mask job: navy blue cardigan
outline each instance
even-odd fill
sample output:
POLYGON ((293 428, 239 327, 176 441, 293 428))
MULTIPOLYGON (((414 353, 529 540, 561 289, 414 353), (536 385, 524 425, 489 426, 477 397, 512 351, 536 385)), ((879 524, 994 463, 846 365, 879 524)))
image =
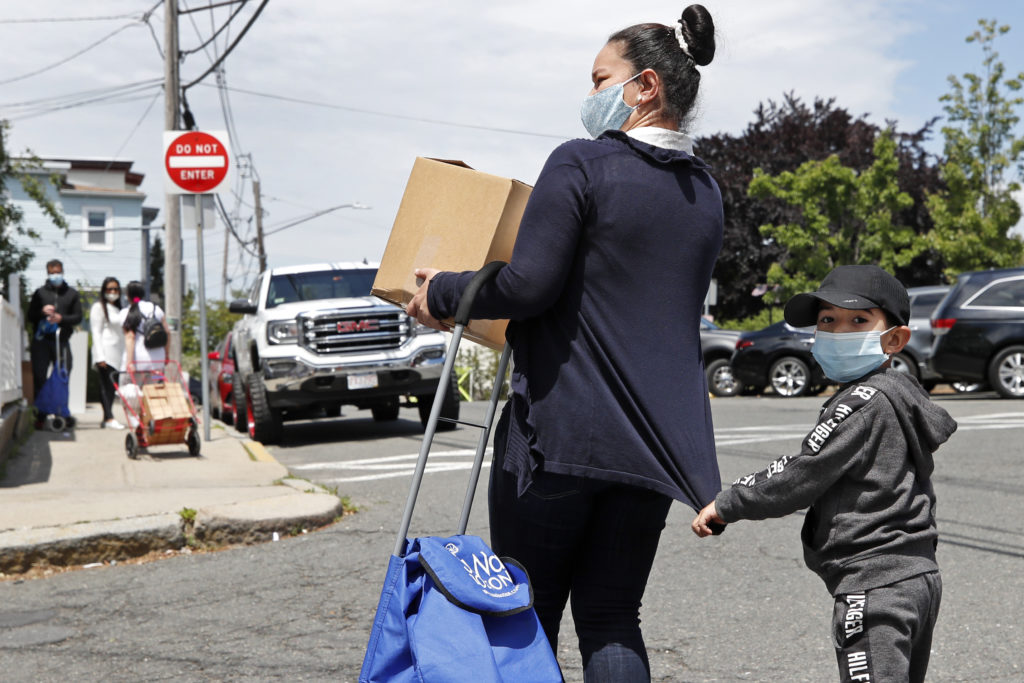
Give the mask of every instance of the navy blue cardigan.
MULTIPOLYGON (((697 508, 711 501, 721 487, 699 337, 699 317, 723 233, 723 209, 719 190, 703 161, 686 153, 647 144, 614 130, 595 140, 574 140, 559 146, 549 157, 526 207, 510 263, 477 295, 472 318, 511 318, 506 337, 513 348, 511 419, 504 468, 518 476, 520 494, 528 487, 535 469, 621 482, 658 491, 697 508)), ((428 288, 428 308, 438 320, 452 316, 471 273, 438 273, 428 288)))

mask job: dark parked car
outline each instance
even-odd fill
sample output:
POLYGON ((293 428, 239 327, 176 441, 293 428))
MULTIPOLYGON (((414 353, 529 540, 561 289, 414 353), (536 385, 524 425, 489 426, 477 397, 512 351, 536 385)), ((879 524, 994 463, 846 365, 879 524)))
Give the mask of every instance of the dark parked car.
POLYGON ((963 273, 932 315, 931 326, 935 336, 930 363, 932 368, 944 377, 967 383, 987 383, 1004 398, 1024 398, 1024 267, 963 273))
POLYGON ((740 392, 741 387, 734 379, 730 365, 730 358, 735 348, 735 344, 741 333, 740 331, 723 329, 702 318, 700 322, 700 341, 709 391, 715 396, 724 397, 734 396, 740 392))
POLYGON ((742 333, 736 342, 730 364, 737 383, 749 393, 761 393, 769 386, 781 397, 792 397, 815 395, 822 392, 830 383, 814 360, 811 351, 814 340, 814 327, 795 328, 782 321, 757 331, 742 333))
POLYGON ((925 389, 930 391, 937 384, 944 379, 928 365, 933 339, 931 327, 931 317, 937 306, 951 288, 943 285, 908 288, 910 300, 910 315, 909 326, 912 332, 910 340, 902 352, 893 357, 892 367, 905 372, 917 378, 925 389))
POLYGON ((209 363, 208 378, 209 386, 211 415, 230 425, 236 418, 234 399, 232 389, 233 385, 234 365, 231 346, 231 333, 229 332, 213 352, 208 353, 209 363))

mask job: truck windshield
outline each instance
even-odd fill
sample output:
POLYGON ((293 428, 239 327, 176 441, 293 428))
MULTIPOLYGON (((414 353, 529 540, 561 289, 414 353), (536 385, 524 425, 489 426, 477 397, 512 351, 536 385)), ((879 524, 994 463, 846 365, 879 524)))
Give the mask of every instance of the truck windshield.
POLYGON ((350 270, 333 270, 314 272, 275 275, 271 278, 267 298, 266 309, 288 303, 326 299, 370 296, 377 269, 365 268, 350 270))

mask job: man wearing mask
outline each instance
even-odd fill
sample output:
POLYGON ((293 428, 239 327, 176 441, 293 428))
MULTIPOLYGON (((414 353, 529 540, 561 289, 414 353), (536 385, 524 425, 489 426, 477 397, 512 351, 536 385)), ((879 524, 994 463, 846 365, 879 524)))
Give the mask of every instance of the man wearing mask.
POLYGON ((62 367, 70 371, 72 360, 69 345, 69 339, 75 328, 84 319, 78 292, 64 281, 64 271, 62 262, 55 259, 47 262, 47 282, 33 293, 26 315, 27 319, 34 327, 30 349, 35 399, 49 374, 49 368, 57 359, 57 333, 59 329, 59 337, 62 367))

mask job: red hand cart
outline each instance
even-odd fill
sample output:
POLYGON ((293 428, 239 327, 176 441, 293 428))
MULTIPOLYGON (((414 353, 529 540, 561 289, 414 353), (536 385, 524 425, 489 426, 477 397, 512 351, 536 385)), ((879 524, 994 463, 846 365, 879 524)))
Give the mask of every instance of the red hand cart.
POLYGON ((125 440, 126 453, 131 460, 137 458, 140 449, 153 445, 185 443, 191 456, 199 457, 201 445, 198 429, 198 418, 179 365, 176 361, 163 361, 142 361, 129 363, 126 371, 121 373, 115 387, 121 400, 129 430, 125 440))

